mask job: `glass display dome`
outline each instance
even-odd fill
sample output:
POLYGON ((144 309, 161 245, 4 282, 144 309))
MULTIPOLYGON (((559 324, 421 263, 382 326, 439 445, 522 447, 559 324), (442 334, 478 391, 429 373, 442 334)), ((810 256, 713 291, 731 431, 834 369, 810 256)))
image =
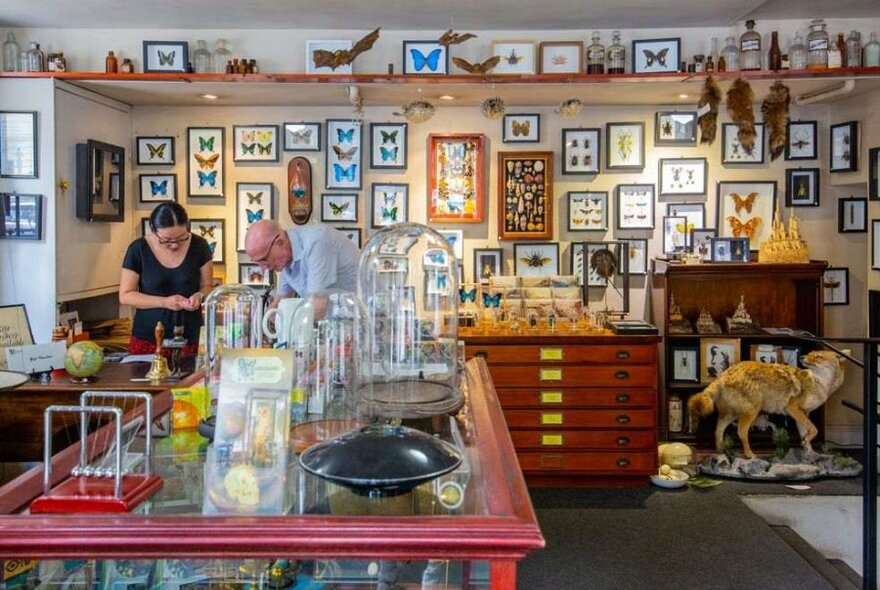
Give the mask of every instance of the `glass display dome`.
POLYGON ((261 334, 262 302, 258 293, 248 286, 242 285, 229 285, 216 288, 205 299, 205 347, 206 353, 205 380, 211 394, 212 403, 216 402, 220 376, 222 352, 225 348, 258 348, 261 344, 261 334))
POLYGON ((357 399, 369 416, 413 418, 455 411, 462 403, 458 365, 457 263, 453 249, 444 237, 427 226, 415 223, 399 223, 379 231, 367 242, 361 253, 358 272, 359 294, 367 309, 372 346, 363 349, 362 369, 369 369, 372 385, 359 390, 357 399))

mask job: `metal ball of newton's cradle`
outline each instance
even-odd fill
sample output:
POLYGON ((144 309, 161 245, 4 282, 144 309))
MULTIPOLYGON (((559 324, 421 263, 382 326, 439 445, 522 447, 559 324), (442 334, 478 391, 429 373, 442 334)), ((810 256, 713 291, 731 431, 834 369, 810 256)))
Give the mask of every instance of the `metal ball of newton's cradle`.
POLYGON ((594 271, 601 277, 609 281, 613 278, 617 271, 618 267, 618 262, 617 258, 611 250, 607 249, 601 249, 594 252, 590 258, 590 268, 594 271))

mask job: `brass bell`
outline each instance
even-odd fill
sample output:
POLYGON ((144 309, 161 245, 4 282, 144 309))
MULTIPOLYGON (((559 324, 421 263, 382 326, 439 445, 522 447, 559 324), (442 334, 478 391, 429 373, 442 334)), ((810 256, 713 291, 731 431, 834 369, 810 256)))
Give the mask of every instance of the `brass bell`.
POLYGON ((151 363, 151 367, 145 377, 155 383, 172 376, 166 359, 161 354, 165 330, 164 326, 160 320, 155 327, 156 348, 155 355, 151 363))

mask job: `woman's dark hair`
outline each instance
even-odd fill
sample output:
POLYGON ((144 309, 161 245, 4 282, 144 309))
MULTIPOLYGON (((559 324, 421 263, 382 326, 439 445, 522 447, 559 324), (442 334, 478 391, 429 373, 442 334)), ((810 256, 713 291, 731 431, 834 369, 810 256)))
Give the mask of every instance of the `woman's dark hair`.
POLYGON ((159 229, 175 227, 175 226, 188 225, 188 215, 185 209, 181 205, 176 202, 163 202, 154 208, 149 218, 149 226, 152 231, 159 229))

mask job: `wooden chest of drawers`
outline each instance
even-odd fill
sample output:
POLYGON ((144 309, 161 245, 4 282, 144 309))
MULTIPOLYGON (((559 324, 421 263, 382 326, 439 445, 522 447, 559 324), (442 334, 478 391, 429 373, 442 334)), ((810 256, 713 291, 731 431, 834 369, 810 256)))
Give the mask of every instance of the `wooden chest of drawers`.
POLYGON ((656 468, 658 364, 657 366, 657 336, 504 335, 500 337, 467 333, 461 334, 467 358, 482 357, 486 362, 503 409, 508 428, 526 479, 531 485, 602 486, 646 485, 656 468))

